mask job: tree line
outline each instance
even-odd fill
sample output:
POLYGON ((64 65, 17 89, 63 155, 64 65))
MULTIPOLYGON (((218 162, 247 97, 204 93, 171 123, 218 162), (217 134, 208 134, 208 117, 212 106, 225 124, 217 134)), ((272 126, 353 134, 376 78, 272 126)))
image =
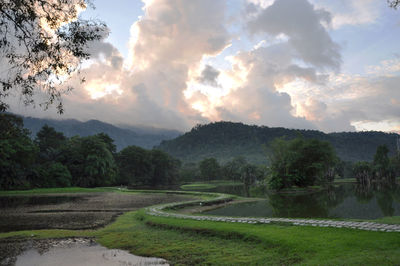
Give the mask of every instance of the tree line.
POLYGON ((110 137, 103 133, 85 137, 76 136, 68 138, 61 133, 46 125, 37 133, 36 137, 32 140, 29 131, 23 127, 23 122, 21 118, 7 113, 0 113, 0 189, 6 190, 11 189, 23 189, 43 187, 66 187, 71 186, 88 187, 122 185, 132 185, 155 186, 167 185, 175 183, 181 163, 166 153, 159 150, 147 150, 134 146, 129 146, 119 152, 116 151, 116 147, 110 137))
POLYGON ((71 186, 88 187, 111 186, 119 185, 153 187, 167 186, 187 182, 218 180, 232 180, 243 182, 247 187, 259 180, 263 180, 265 173, 265 168, 248 163, 243 157, 238 157, 222 165, 214 158, 206 158, 199 162, 182 165, 181 161, 158 149, 149 150, 135 146, 129 146, 117 152, 113 139, 103 133, 84 137, 76 136, 68 138, 62 133, 47 125, 43 126, 32 140, 29 130, 24 128, 22 118, 8 113, 0 113, 0 189, 4 190, 52 187, 67 187, 71 186))
POLYGON ((118 152, 112 138, 103 133, 85 137, 76 136, 68 138, 53 128, 45 125, 32 140, 29 131, 25 128, 20 117, 6 113, 0 113, 0 189, 24 189, 40 187, 65 187, 72 186, 89 187, 121 185, 154 187, 165 186, 188 182, 219 180, 230 180, 242 182, 248 187, 256 183, 266 183, 272 189, 278 190, 294 186, 304 187, 331 182, 336 178, 353 177, 362 185, 377 181, 393 182, 400 173, 400 153, 390 158, 388 148, 384 145, 378 146, 373 162, 363 162, 351 163, 341 161, 336 154, 335 150, 329 142, 300 136, 293 139, 277 138, 270 143, 269 165, 255 165, 250 163, 243 157, 239 156, 221 165, 216 158, 205 158, 197 163, 185 163, 158 149, 147 150, 136 146, 129 146, 118 152))
POLYGON ((212 157, 206 158, 197 163, 187 163, 182 166, 180 173, 181 182, 188 182, 203 181, 205 182, 215 180, 229 180, 241 182, 246 186, 250 186, 257 182, 263 181, 266 173, 266 167, 262 165, 257 165, 249 163, 244 157, 238 156, 223 164, 220 164, 217 159, 212 157))
POLYGON ((307 139, 300 136, 289 140, 284 137, 276 138, 270 145, 271 150, 270 159, 270 165, 268 169, 267 179, 270 188, 278 190, 294 186, 303 187, 318 185, 334 181, 335 178, 353 177, 361 184, 369 184, 376 181, 389 182, 394 182, 396 177, 400 176, 400 152, 389 158, 389 148, 385 145, 380 145, 377 147, 373 162, 345 162, 339 159, 336 154, 335 150, 329 142, 315 139, 307 139))

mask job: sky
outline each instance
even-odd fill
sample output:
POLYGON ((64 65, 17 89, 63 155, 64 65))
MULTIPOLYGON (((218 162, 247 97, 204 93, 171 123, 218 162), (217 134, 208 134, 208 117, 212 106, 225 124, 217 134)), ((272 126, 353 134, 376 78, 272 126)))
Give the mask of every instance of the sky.
POLYGON ((80 84, 74 74, 68 82, 73 85, 74 90, 63 97, 65 112, 61 117, 54 109, 44 111, 40 108, 25 107, 21 101, 15 100, 10 104, 12 112, 30 116, 63 119, 72 118, 83 120, 96 119, 115 124, 142 125, 186 131, 198 123, 207 123, 221 120, 268 126, 319 130, 327 132, 377 130, 400 133, 400 11, 389 8, 385 0, 181 0, 92 0, 97 9, 89 9, 79 14, 84 18, 103 20, 109 28, 109 35, 87 47, 92 56, 90 60, 83 63, 81 74, 85 76, 87 82, 80 84))

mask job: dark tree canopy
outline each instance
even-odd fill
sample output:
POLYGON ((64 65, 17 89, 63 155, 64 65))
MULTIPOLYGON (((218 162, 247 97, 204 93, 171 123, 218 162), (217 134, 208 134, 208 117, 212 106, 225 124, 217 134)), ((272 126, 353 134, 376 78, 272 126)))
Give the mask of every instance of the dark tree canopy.
POLYGON ((29 137, 29 131, 23 127, 23 122, 21 118, 7 113, 0 113, 0 189, 12 189, 18 187, 24 187, 27 182, 27 178, 34 163, 37 152, 37 148, 36 147, 29 137))
POLYGON ((400 173, 399 172, 399 153, 391 158, 388 156, 389 148, 385 145, 379 145, 376 150, 373 162, 359 162, 354 165, 353 170, 353 174, 356 178, 357 182, 361 184, 370 184, 374 181, 393 182, 395 181, 396 174, 400 173))
POLYGON ((102 39, 106 33, 106 28, 103 23, 91 20, 84 20, 78 16, 80 10, 85 9, 88 4, 88 0, 2 0, 0 6, 0 58, 2 75, 0 77, 0 111, 4 111, 9 107, 5 100, 10 94, 21 95, 25 104, 35 104, 39 100, 34 100, 34 95, 41 95, 39 105, 48 108, 50 104, 56 103, 58 112, 63 113, 61 95, 72 88, 62 88, 58 86, 73 73, 79 70, 79 64, 90 56, 87 50, 87 44, 91 41, 102 39))
POLYGON ((288 188, 294 185, 301 187, 311 186, 318 182, 330 181, 327 175, 335 165, 337 159, 335 151, 329 142, 321 141, 314 139, 306 139, 302 137, 290 140, 286 140, 285 138, 278 138, 273 141, 271 145, 272 152, 270 162, 271 162, 270 173, 270 184, 271 188, 276 189, 288 188))
POLYGON ((61 154, 63 148, 67 143, 67 138, 61 132, 57 132, 54 128, 50 127, 46 123, 42 128, 37 134, 35 139, 35 143, 39 149, 39 157, 40 161, 55 161, 61 154))
POLYGON ((162 151, 154 149, 155 150, 146 150, 140 147, 134 146, 129 146, 116 154, 116 159, 119 169, 119 177, 117 181, 121 184, 128 185, 135 185, 150 186, 154 187, 174 184, 177 180, 179 173, 180 161, 172 157, 168 154, 162 151))
POLYGON ((215 158, 205 158, 199 163, 199 167, 201 176, 204 180, 212 180, 221 179, 220 174, 220 166, 218 162, 215 158))

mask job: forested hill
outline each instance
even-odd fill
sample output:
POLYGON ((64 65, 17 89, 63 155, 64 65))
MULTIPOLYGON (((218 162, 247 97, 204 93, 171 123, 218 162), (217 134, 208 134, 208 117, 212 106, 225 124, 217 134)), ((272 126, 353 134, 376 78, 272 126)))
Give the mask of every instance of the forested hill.
POLYGON ((200 125, 195 127, 189 132, 172 140, 164 141, 157 147, 180 159, 185 162, 196 162, 207 157, 215 157, 221 162, 225 162, 237 156, 244 156, 248 161, 259 164, 267 162, 268 144, 277 137, 285 136, 290 139, 296 137, 300 134, 306 138, 315 138, 321 140, 329 141, 334 147, 338 155, 342 160, 349 161, 371 161, 376 151, 377 145, 386 144, 392 155, 396 149, 396 140, 399 136, 399 134, 378 132, 352 132, 334 133, 326 134, 322 132, 314 130, 298 130, 282 128, 272 128, 264 126, 261 127, 229 122, 216 122, 205 125, 200 125))
POLYGON ((46 124, 51 127, 55 128, 56 131, 62 132, 65 136, 70 137, 77 135, 84 137, 84 136, 88 136, 103 132, 109 135, 114 141, 119 151, 129 145, 134 145, 149 149, 153 148, 154 146, 159 145, 162 140, 172 139, 180 135, 180 132, 172 130, 168 130, 142 127, 138 126, 128 128, 128 126, 125 128, 119 127, 96 120, 91 120, 84 122, 72 119, 64 120, 43 119, 28 117, 23 117, 24 126, 31 131, 32 137, 35 137, 38 131, 46 124))

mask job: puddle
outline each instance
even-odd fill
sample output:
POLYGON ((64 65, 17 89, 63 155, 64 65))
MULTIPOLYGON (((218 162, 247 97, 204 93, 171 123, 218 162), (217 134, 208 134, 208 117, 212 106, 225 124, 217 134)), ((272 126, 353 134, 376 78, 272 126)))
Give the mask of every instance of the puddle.
POLYGON ((7 257, 0 261, 0 265, 31 266, 68 266, 72 265, 77 266, 87 266, 91 265, 102 266, 117 266, 140 265, 169 265, 166 260, 157 258, 150 258, 133 255, 124 250, 112 249, 108 249, 96 243, 89 239, 64 239, 62 240, 34 241, 24 243, 25 247, 19 250, 21 253, 13 257, 7 257))

